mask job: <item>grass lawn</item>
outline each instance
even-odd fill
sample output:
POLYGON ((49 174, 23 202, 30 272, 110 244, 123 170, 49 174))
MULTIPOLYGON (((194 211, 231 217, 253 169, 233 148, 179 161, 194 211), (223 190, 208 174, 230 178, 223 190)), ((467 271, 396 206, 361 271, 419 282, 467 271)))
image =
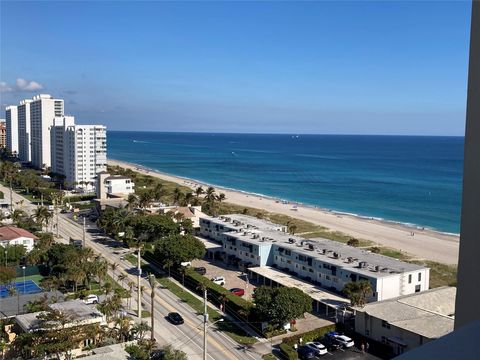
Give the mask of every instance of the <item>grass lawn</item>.
MULTIPOLYGON (((200 314, 202 314, 204 306, 202 301, 195 297, 190 292, 186 291, 176 284, 168 279, 163 277, 157 277, 157 281, 164 287, 174 294, 200 314)), ((253 337, 248 335, 234 324, 226 321, 217 323, 219 329, 237 342, 244 345, 253 345, 257 340, 253 337)), ((210 307, 207 308, 207 309, 211 323, 215 322, 223 317, 220 313, 210 307)))
MULTIPOLYGON (((42 275, 36 274, 38 275, 33 275, 27 276, 26 275, 25 280, 30 280, 34 281, 37 285, 40 285, 41 280, 44 278, 42 275)), ((24 281, 24 277, 22 276, 20 277, 18 277, 13 281, 18 282, 22 282, 24 281)))
POLYGON ((413 263, 426 266, 430 268, 430 288, 434 288, 444 286, 456 286, 457 280, 457 266, 447 265, 430 261, 410 261, 413 263))

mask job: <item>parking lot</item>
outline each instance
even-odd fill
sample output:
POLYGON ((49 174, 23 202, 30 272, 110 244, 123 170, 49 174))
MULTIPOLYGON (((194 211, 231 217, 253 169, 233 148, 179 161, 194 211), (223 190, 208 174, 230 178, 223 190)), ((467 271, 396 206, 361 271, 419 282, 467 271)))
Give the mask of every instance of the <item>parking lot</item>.
POLYGON ((245 294, 243 298, 250 300, 254 290, 255 286, 249 283, 247 285, 246 276, 247 275, 236 269, 227 267, 223 262, 216 261, 196 260, 192 260, 192 267, 206 267, 206 272, 205 276, 210 279, 216 276, 221 276, 225 277, 225 283, 224 287, 227 289, 238 288, 245 290, 245 294))

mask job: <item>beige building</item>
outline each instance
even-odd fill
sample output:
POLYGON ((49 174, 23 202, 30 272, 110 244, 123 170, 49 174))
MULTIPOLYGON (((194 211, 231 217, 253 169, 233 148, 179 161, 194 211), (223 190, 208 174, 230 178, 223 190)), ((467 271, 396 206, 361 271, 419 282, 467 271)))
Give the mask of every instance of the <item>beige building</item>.
POLYGON ((355 332, 373 340, 387 344, 391 347, 393 355, 399 355, 407 351, 439 338, 453 331, 454 327, 454 320, 456 287, 443 287, 422 292, 367 304, 363 308, 355 307, 355 332))
POLYGON ((4 119, 0 119, 0 148, 5 148, 6 146, 6 124, 4 119))

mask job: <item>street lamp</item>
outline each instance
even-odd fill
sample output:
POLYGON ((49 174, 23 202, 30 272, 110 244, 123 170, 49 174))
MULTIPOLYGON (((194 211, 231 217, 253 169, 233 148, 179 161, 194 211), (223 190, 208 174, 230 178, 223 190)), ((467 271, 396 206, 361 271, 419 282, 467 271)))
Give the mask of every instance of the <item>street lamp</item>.
MULTIPOLYGON (((220 318, 220 319, 207 326, 206 327, 206 323, 208 320, 208 315, 205 315, 204 322, 204 343, 203 356, 203 360, 206 360, 207 358, 207 329, 219 322, 223 322, 224 320, 224 318, 220 318)), ((206 295, 206 291, 205 289, 205 293, 206 295)))
POLYGON ((22 266, 23 272, 23 293, 25 296, 26 292, 26 284, 25 273, 26 267, 24 266, 22 266))
POLYGON ((5 255, 5 267, 7 267, 7 260, 8 252, 6 247, 4 251, 5 255))

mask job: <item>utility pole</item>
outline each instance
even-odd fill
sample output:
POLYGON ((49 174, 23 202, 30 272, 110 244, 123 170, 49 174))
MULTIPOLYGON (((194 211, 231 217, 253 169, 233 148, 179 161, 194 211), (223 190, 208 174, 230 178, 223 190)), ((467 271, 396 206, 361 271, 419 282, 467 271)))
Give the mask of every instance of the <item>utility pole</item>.
POLYGON ((12 191, 13 193, 12 188, 12 180, 10 177, 10 211, 13 212, 13 196, 12 191))
POLYGON ((203 356, 203 360, 207 360, 207 327, 208 321, 207 302, 207 289, 205 286, 204 291, 204 343, 203 356))
MULTIPOLYGON (((55 201, 56 218, 57 234, 57 238, 59 238, 59 212, 56 200, 55 201)), ((84 245, 85 247, 85 244, 84 245)))
POLYGON ((151 341, 154 342, 156 341, 154 333, 155 326, 154 325, 154 307, 155 289, 156 281, 155 276, 154 274, 150 274, 149 279, 149 283, 151 287, 151 341))
POLYGON ((138 311, 137 315, 139 320, 141 321, 141 294, 141 287, 140 283, 141 279, 141 271, 142 273, 141 264, 140 247, 138 247, 137 252, 137 273, 138 271, 137 278, 137 286, 138 290, 137 297, 137 307, 138 311))
MULTIPOLYGON (((87 218, 83 217, 83 246, 85 249, 86 245, 86 219, 87 218)), ((58 224, 57 227, 58 229, 58 224)))

